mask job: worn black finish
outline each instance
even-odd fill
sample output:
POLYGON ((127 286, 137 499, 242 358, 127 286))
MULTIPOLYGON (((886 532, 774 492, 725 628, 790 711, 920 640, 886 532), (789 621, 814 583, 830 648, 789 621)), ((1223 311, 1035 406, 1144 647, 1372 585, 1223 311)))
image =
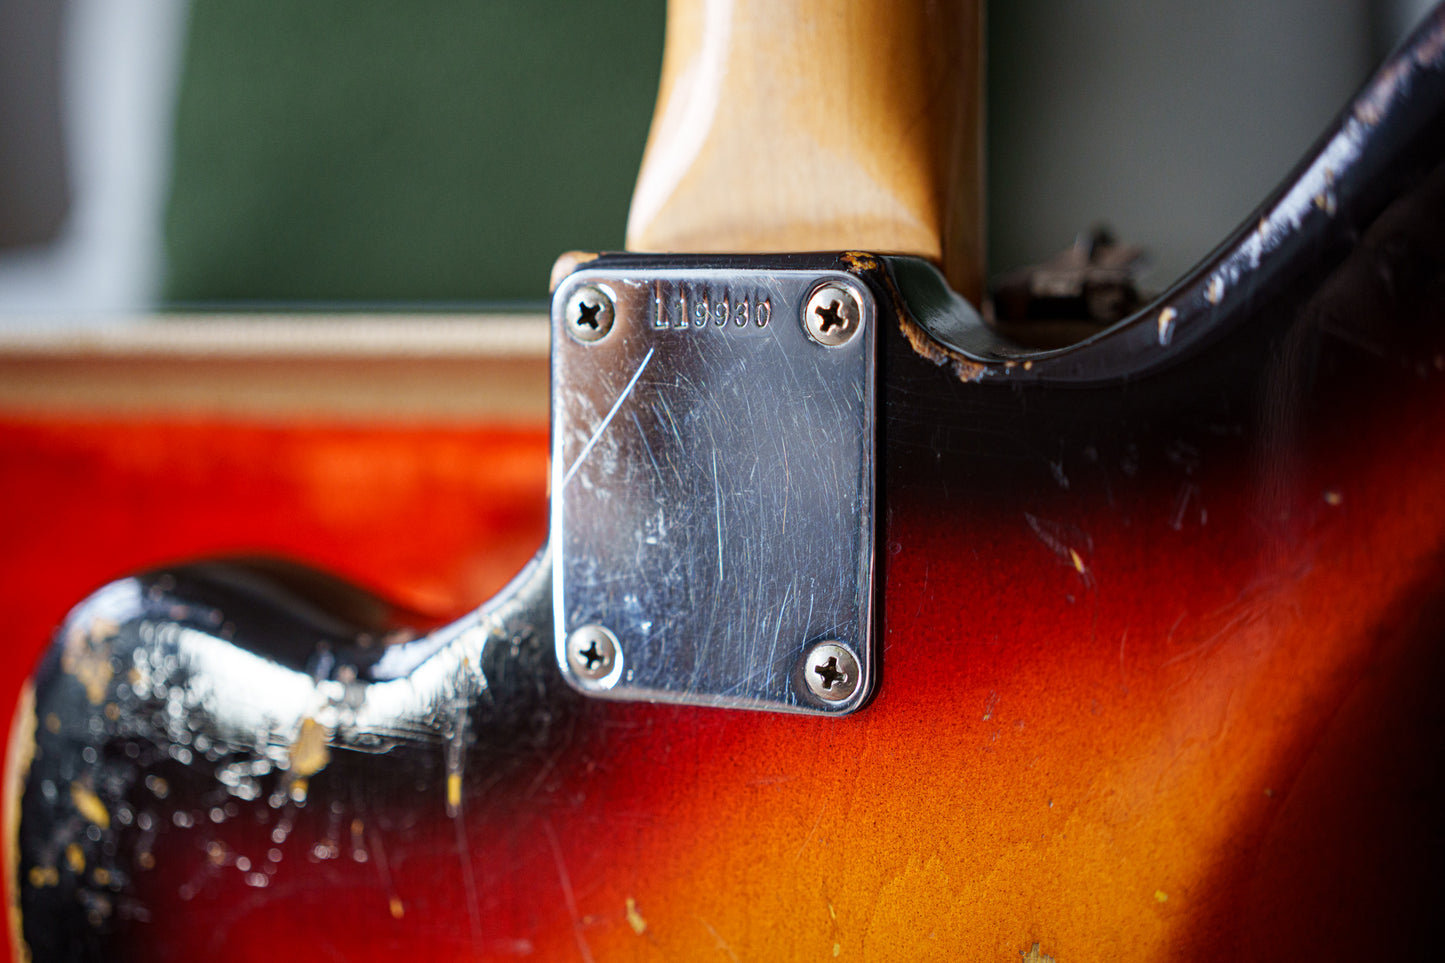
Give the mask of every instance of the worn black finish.
MULTIPOLYGON (((384 604, 324 576, 290 567, 219 562, 148 573, 111 584, 75 608, 35 676, 35 755, 25 775, 19 845, 20 904, 26 940, 36 961, 155 959, 146 877, 162 849, 178 862, 180 899, 205 902, 200 886, 186 883, 185 861, 235 860, 235 852, 310 855, 284 846, 293 832, 306 848, 319 839, 353 846, 346 823, 358 812, 374 823, 366 832, 404 832, 409 810, 455 806, 464 778, 504 788, 570 735, 570 714, 581 700, 562 683, 551 655, 550 563, 545 551, 512 584, 499 603, 410 642, 384 604), (353 711, 388 683, 399 689, 382 714, 368 717, 353 711), (306 807, 309 773, 327 768, 327 796, 306 807), (197 812, 212 820, 211 833, 190 834, 197 812), (226 857, 204 843, 212 836, 230 839, 226 857)), ((246 883, 259 892, 276 866, 256 858, 246 883)))

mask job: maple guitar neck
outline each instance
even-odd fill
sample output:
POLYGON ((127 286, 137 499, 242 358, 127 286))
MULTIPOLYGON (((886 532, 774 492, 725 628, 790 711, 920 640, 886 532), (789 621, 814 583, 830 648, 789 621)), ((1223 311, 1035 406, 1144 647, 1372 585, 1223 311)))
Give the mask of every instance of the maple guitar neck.
POLYGON ((984 277, 982 0, 892 3, 887 0, 740 0, 733 2, 670 0, 659 98, 626 229, 628 250, 649 252, 736 253, 857 250, 920 256, 941 266, 953 288, 978 303, 984 277))
MULTIPOLYGON (((494 601, 450 624, 429 627, 331 579, 257 562, 176 566, 115 581, 77 606, 55 637, 12 733, 6 841, 21 955, 40 961, 249 961, 301 946, 342 960, 439 959, 983 960, 1404 958, 1439 945, 1440 680, 1445 677, 1445 235, 1445 9, 1375 75, 1286 182, 1206 260, 1142 310, 1090 341, 1020 356, 952 327, 953 292, 916 285, 923 262, 867 257, 777 259, 867 291, 878 307, 877 634, 883 670, 874 700, 847 717, 729 710, 713 704, 595 698, 567 682, 556 645, 553 554, 546 549, 494 601)), ((629 234, 637 249, 876 246, 949 265, 954 252, 940 183, 939 131, 878 147, 892 196, 935 203, 863 204, 791 173, 784 150, 760 169, 730 150, 760 127, 727 127, 730 97, 782 117, 785 88, 735 94, 689 74, 803 63, 814 31, 761 24, 770 7, 675 7, 662 98, 629 234), (757 231, 727 235, 731 199, 756 213, 757 231), (733 30, 728 43, 696 41, 711 17, 733 30), (776 221, 796 191, 815 199, 776 221)), ((722 300, 722 313, 641 334, 711 341, 721 357, 829 351, 748 302, 722 300)), ((931 13, 835 24, 829 9, 795 8, 887 64, 896 23, 918 41, 931 13)), ((556 476, 553 487, 682 478, 683 456, 654 466, 639 444, 635 466, 556 476)), ((773 135, 828 171, 813 112, 773 135)), ((711 459, 707 502, 672 518, 715 525, 722 559, 722 491, 711 459)), ((643 373, 623 375, 591 414, 604 427, 643 373)), ((605 571, 594 580, 621 606, 639 605, 642 588, 605 571)), ((613 539, 635 556, 662 533, 639 526, 613 539)), ((721 257, 664 261, 671 272, 752 262, 721 257)), ((753 408, 815 406, 813 384, 753 408)), ((828 587, 803 560, 785 573, 819 597, 828 587)), ((626 272, 647 259, 619 254, 577 268, 626 272)), ((714 570, 711 556, 683 583, 701 593, 714 570)), ((570 341, 572 356, 626 339, 570 341)), ((782 533, 747 550, 785 551, 782 533)))

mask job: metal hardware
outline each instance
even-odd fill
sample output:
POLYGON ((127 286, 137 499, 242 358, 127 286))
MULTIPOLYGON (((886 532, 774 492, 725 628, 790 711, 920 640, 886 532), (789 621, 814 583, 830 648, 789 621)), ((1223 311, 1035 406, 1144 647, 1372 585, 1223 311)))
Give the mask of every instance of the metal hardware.
POLYGON ((566 681, 589 696, 823 714, 851 713, 864 703, 872 685, 877 307, 872 287, 833 257, 701 258, 615 255, 589 262, 560 283, 554 301, 551 490, 556 655, 566 681), (851 695, 839 700, 814 696, 798 670, 808 649, 825 638, 852 654, 851 695), (568 308, 581 290, 611 291, 616 324, 606 339, 586 345, 560 333, 571 326, 568 308), (843 292, 849 337, 824 351, 798 321, 805 305, 823 289, 843 292), (620 654, 601 680, 592 680, 573 642, 580 631, 605 624, 620 654))
POLYGON ((808 652, 803 664, 803 674, 808 689, 815 697, 830 703, 844 702, 855 693, 859 679, 859 663, 849 649, 835 641, 826 641, 817 644, 808 652))
POLYGON ((573 290, 566 302, 564 310, 568 331, 575 339, 587 343, 600 341, 612 330, 615 319, 615 305, 613 299, 606 290, 595 285, 581 285, 573 290))
POLYGON ((862 306, 855 288, 851 284, 845 285, 829 281, 817 287, 809 297, 802 313, 803 323, 810 337, 823 345, 834 347, 847 343, 860 328, 862 319, 862 306))
POLYGON ((620 648, 616 636, 603 626, 593 624, 583 626, 570 634, 567 641, 567 657, 572 670, 581 678, 594 683, 606 680, 610 677, 615 681, 614 671, 619 667, 620 648))

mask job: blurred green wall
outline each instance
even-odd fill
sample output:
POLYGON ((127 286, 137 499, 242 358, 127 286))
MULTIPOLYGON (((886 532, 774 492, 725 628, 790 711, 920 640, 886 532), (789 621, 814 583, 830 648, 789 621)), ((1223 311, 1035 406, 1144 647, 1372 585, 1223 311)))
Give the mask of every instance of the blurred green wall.
POLYGON ((242 301, 489 302, 545 298, 551 261, 565 249, 619 249, 660 73, 664 0, 568 3, 557 0, 194 0, 178 104, 171 193, 166 214, 167 302, 242 301))
MULTIPOLYGON (((549 266, 564 249, 619 249, 660 72, 665 0, 193 0, 178 107, 171 196, 166 222, 167 302, 488 302, 544 299, 549 266)), ((1340 0, 1323 13, 1317 0, 1224 0, 1204 5, 1177 0, 997 0, 989 11, 989 231, 993 273, 1046 258, 1099 221, 1151 252, 1156 268, 1148 283, 1162 286, 1210 250, 1292 166, 1403 27, 1373 25, 1376 0, 1340 0)))

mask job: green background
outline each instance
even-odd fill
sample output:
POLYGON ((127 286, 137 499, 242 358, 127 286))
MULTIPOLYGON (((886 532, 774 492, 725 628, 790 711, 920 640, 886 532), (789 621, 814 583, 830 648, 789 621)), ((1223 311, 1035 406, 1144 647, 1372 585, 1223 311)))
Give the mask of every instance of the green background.
POLYGON ((175 303, 226 301, 490 302, 545 298, 550 265, 562 250, 621 248, 627 208, 645 140, 660 74, 664 0, 578 4, 541 0, 194 0, 178 102, 171 193, 166 216, 166 300, 175 303))
MULTIPOLYGON (((619 249, 660 75, 665 0, 193 0, 179 94, 166 237, 165 300, 171 305, 542 302, 554 257, 568 249, 619 249)), ((1150 0, 998 0, 988 13, 989 255, 993 274, 1049 257, 1100 221, 1150 251, 1156 269, 1145 284, 1160 287, 1209 251, 1286 173, 1398 35, 1376 19, 1371 0, 1342 0, 1325 11, 1315 0, 1222 0, 1207 4, 1150 0)))

